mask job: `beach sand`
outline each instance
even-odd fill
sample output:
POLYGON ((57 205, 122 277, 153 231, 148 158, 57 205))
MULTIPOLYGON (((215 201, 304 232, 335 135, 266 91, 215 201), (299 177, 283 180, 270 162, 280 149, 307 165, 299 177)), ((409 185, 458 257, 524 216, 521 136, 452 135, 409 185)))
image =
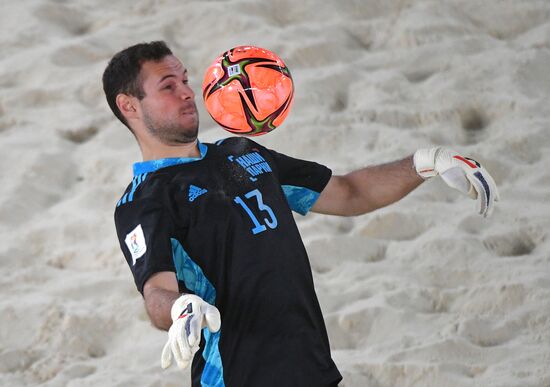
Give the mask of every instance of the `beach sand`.
POLYGON ((532 387, 550 387, 550 125, 550 2, 542 0, 387 1, 383 0, 221 1, 88 1, 20 0, 0 4, 0 352, 0 386, 190 386, 189 371, 160 369, 160 355, 167 334, 152 328, 117 242, 113 221, 114 207, 132 177, 131 164, 141 158, 132 134, 113 117, 102 94, 101 75, 110 57, 122 48, 140 42, 164 39, 187 66, 201 115, 200 140, 209 142, 228 136, 208 116, 202 105, 200 87, 204 70, 218 54, 236 45, 253 44, 277 52, 291 69, 296 87, 295 103, 285 124, 257 142, 286 154, 327 164, 336 174, 405 157, 421 147, 448 146, 481 162, 495 178, 502 196, 492 217, 485 219, 475 213, 475 202, 434 178, 396 204, 364 216, 345 218, 316 215, 295 216, 310 256, 316 287, 325 318, 335 361, 345 378, 341 385, 348 387, 532 387))

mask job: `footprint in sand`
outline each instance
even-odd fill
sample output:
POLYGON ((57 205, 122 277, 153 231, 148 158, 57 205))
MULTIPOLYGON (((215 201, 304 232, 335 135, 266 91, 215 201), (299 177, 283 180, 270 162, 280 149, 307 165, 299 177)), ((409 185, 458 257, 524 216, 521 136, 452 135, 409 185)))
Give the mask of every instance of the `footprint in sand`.
POLYGON ((94 137, 99 131, 98 127, 92 125, 90 126, 86 126, 69 130, 62 130, 58 131, 59 136, 73 143, 77 144, 81 144, 85 143, 94 137))
POLYGON ((318 109, 322 108, 329 116, 333 113, 338 113, 347 110, 351 105, 349 86, 353 83, 353 75, 339 69, 322 74, 318 74, 315 78, 304 79, 300 87, 306 92, 297 97, 307 103, 307 105, 318 109))
POLYGON ((484 134, 484 130, 490 123, 488 116, 480 106, 471 106, 459 110, 458 112, 460 119, 461 127, 463 131, 463 142, 465 145, 470 144, 474 144, 482 140, 484 134))
POLYGON ((387 303, 394 308, 404 310, 421 313, 443 313, 447 312, 447 303, 443 301, 446 299, 441 296, 439 288, 404 288, 388 293, 385 297, 387 303))
POLYGON ((70 6, 58 3, 45 3, 35 8, 33 14, 40 23, 45 23, 50 24, 55 28, 62 31, 71 36, 78 36, 86 34, 89 30, 91 24, 84 13, 70 6))
POLYGON ((480 102, 461 103, 423 115, 423 124, 436 123, 443 124, 450 126, 449 130, 443 131, 438 129, 431 134, 431 139, 435 144, 456 146, 461 145, 473 145, 486 140, 489 135, 489 131, 497 127, 499 125, 491 125, 496 121, 513 114, 516 105, 512 102, 495 103, 490 101, 480 102))
POLYGON ((483 140, 486 136, 486 128, 490 125, 491 119, 483 106, 479 105, 454 106, 423 114, 422 121, 423 125, 436 123, 449 126, 449 130, 442 131, 438 128, 433 131, 430 135, 430 139, 434 144, 443 145, 453 145, 454 148, 458 145, 470 145, 475 144, 483 140))
POLYGON ((437 71, 436 70, 426 69, 415 69, 404 73, 404 75, 409 82, 414 84, 419 83, 421 83, 432 77, 433 75, 437 73, 437 71))
POLYGON ((531 254, 536 247, 537 244, 534 238, 526 230, 521 230, 486 237, 483 242, 485 247, 500 257, 514 257, 523 256, 531 254))
POLYGON ((491 347, 500 345, 506 343, 521 334, 521 324, 516 321, 505 321, 502 323, 496 324, 495 322, 476 317, 475 318, 469 319, 460 324, 458 328, 458 334, 476 345, 483 347, 491 347))

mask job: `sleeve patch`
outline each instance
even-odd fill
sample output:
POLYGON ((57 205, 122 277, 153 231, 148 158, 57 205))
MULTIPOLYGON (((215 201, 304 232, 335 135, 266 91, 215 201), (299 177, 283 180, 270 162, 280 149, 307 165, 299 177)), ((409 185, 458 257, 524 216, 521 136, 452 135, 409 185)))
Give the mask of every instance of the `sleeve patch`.
POLYGON ((147 248, 143 231, 141 224, 139 224, 136 228, 126 235, 125 242, 132 256, 133 261, 133 265, 135 265, 137 260, 143 256, 147 250, 147 248))

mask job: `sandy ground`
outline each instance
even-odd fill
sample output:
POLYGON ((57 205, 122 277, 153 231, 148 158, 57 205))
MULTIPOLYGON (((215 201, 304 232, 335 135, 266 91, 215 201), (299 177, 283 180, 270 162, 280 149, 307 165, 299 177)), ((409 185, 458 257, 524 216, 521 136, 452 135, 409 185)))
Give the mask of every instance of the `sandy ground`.
MULTIPOLYGON (((511 0, 419 1, 366 0, 182 1, 94 1, 2 0, 0 6, 0 372, 1 386, 189 386, 189 372, 161 370, 159 364, 165 333, 152 329, 117 243, 112 217, 115 204, 131 179, 131 163, 141 158, 132 136, 112 116, 103 97, 100 78, 108 59, 118 50, 141 41, 165 39, 189 69, 192 84, 198 95, 204 69, 222 51, 240 44, 253 44, 277 51, 291 69, 297 87, 294 108, 284 125, 258 141, 288 155, 324 162, 337 173, 406 156, 418 148, 445 144, 480 160, 499 183, 502 199, 492 217, 485 220, 474 213, 475 203, 435 178, 393 206, 354 219, 311 215, 296 218, 308 250, 336 362, 344 376, 343 387, 427 386, 550 387, 550 168, 550 2, 511 0)), ((207 115, 200 102, 202 142, 227 136, 207 115)))

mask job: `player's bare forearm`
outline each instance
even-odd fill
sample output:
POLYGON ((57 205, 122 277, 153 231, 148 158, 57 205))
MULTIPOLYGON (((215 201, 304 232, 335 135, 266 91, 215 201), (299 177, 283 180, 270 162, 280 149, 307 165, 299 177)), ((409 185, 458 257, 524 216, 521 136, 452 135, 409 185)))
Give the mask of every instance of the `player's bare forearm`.
POLYGON ((168 330, 172 323, 171 314, 171 308, 175 300, 180 296, 177 279, 174 272, 158 272, 151 276, 144 285, 143 294, 145 301, 145 306, 150 319, 154 326, 163 330, 168 330))
POLYGON ((172 305, 176 299, 180 297, 180 293, 169 290, 158 288, 151 288, 144 292, 145 306, 150 319, 154 326, 162 330, 168 330, 172 324, 172 320, 170 314, 172 305))
POLYGON ((388 205, 401 199, 421 184, 423 180, 416 172, 413 163, 413 158, 410 156, 404 159, 376 166, 371 166, 355 171, 343 176, 333 176, 323 191, 311 211, 327 214, 349 216, 360 215, 388 205))

